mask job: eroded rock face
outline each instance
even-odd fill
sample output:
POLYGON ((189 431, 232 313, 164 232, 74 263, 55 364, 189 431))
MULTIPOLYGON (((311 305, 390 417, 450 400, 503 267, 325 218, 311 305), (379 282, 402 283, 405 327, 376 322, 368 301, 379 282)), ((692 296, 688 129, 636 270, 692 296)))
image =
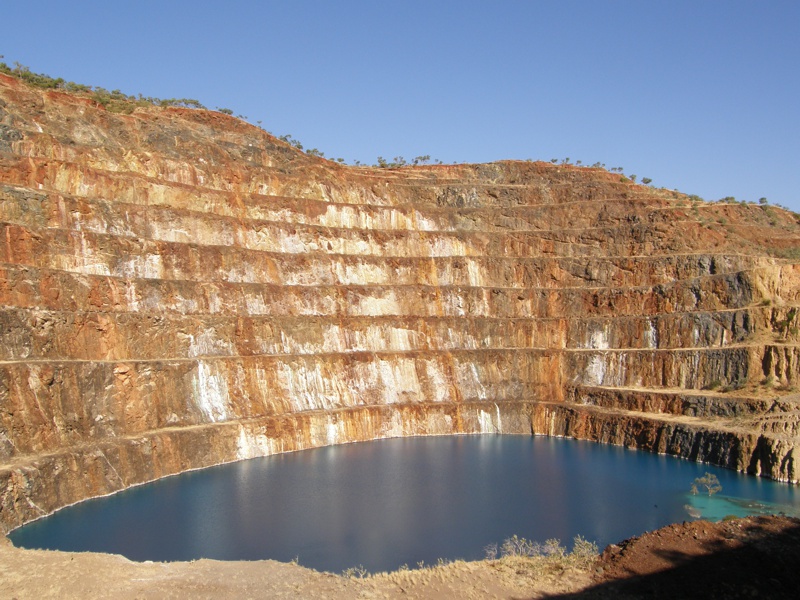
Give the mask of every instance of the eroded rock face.
POLYGON ((694 203, 681 194, 631 184, 603 170, 525 162, 379 169, 346 167, 304 155, 255 127, 218 113, 186 109, 138 109, 131 115, 112 114, 82 97, 36 90, 0 74, 0 525, 6 530, 74 501, 186 470, 249 457, 337 443, 405 435, 490 432, 566 435, 675 454, 796 482, 797 401, 790 392, 798 377, 797 314, 800 266, 779 257, 800 245, 800 231, 792 214, 772 207, 694 203))

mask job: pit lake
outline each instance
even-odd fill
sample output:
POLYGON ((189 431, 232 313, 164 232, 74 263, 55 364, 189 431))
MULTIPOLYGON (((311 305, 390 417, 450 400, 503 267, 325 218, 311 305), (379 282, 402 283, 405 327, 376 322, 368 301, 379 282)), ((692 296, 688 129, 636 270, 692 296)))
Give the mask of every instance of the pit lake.
POLYGON ((800 495, 794 487, 690 461, 588 442, 543 437, 486 435, 393 439, 328 447, 238 462, 183 474, 75 505, 16 530, 8 536, 18 547, 118 553, 134 560, 170 561, 209 558, 224 560, 279 559, 334 573, 360 564, 371 572, 435 563, 440 559, 482 559, 486 548, 514 535, 540 542, 557 537, 569 549, 576 534, 603 546, 675 522, 702 516, 716 521, 730 514, 800 513, 800 495), (692 481, 708 472, 717 475, 723 490, 711 497, 689 493, 692 481))

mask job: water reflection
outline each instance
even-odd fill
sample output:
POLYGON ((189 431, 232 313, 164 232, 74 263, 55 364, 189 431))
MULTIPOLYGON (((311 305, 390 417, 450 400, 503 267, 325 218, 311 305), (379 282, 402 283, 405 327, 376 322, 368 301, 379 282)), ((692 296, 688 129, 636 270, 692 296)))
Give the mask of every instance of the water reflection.
POLYGON ((604 545, 669 523, 689 519, 686 506, 715 518, 754 510, 754 500, 771 510, 796 511, 795 488, 681 460, 572 440, 488 435, 388 440, 339 446, 251 460, 170 478, 111 497, 83 503, 11 533, 12 541, 21 546, 122 553, 135 560, 185 560, 203 557, 231 560, 270 558, 286 561, 298 557, 302 565, 337 572, 360 563, 372 571, 433 562, 440 558, 481 559, 484 547, 516 534, 539 542, 554 537, 567 544, 578 534, 604 545), (708 470, 718 476, 725 493, 709 500, 688 494, 690 482, 708 470))

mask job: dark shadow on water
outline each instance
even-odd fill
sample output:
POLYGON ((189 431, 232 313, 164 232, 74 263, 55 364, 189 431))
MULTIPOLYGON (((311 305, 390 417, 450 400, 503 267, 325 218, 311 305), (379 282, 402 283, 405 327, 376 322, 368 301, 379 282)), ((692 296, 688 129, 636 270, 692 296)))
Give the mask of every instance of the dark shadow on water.
POLYGON ((673 565, 665 570, 644 575, 623 574, 616 578, 599 583, 581 592, 551 597, 554 598, 582 600, 599 598, 618 599, 649 598, 663 599, 696 598, 754 598, 795 599, 800 597, 800 522, 777 533, 767 530, 759 520, 746 527, 739 547, 731 548, 721 540, 698 543, 705 554, 692 556, 680 551, 653 551, 653 555, 673 565))

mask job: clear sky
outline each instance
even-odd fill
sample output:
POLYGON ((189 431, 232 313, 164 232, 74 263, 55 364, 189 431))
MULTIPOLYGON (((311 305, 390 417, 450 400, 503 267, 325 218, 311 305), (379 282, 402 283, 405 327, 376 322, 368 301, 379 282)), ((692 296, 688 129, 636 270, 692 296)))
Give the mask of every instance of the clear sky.
POLYGON ((163 98, 194 98, 211 108, 229 108, 277 135, 288 134, 329 156, 374 163, 377 157, 430 155, 445 162, 483 162, 509 158, 600 162, 652 180, 654 184, 713 199, 729 196, 753 201, 764 197, 800 212, 800 2, 793 0, 745 0, 441 1, 310 1, 0 0, 0 52, 7 63, 19 62, 35 71, 75 82, 163 98))

